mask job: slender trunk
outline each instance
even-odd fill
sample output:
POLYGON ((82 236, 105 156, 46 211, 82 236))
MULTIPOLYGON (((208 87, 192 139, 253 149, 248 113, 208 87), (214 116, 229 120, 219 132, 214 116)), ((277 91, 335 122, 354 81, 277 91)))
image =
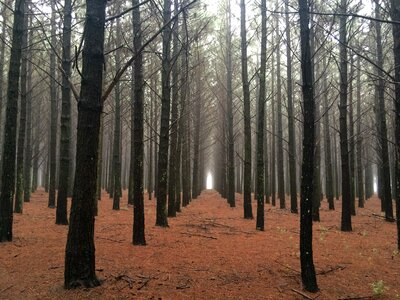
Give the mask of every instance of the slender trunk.
POLYGON ((278 20, 276 17, 276 35, 278 46, 276 52, 276 65, 277 91, 276 95, 277 103, 276 101, 277 107, 277 162, 278 196, 280 204, 280 208, 283 209, 286 207, 285 202, 284 177, 284 162, 283 139, 283 135, 282 112, 282 94, 281 87, 282 83, 281 76, 281 64, 280 41, 280 32, 278 24, 278 20))
POLYGON ((315 269, 313 261, 312 236, 312 208, 314 161, 315 139, 315 127, 314 112, 315 108, 314 97, 314 92, 311 57, 309 19, 309 6, 307 0, 299 0, 300 26, 301 51, 302 84, 303 104, 303 150, 302 165, 301 188, 300 215, 300 246, 301 276, 304 289, 310 292, 318 292, 315 269))
MULTIPOLYGON (((134 173, 133 178, 134 182, 133 187, 134 213, 133 236, 133 245, 146 245, 145 234, 145 224, 144 201, 143 178, 144 180, 144 142, 143 138, 144 132, 144 89, 143 66, 143 57, 140 53, 134 61, 134 103, 133 107, 134 111, 134 130, 133 134, 134 144, 134 157, 130 157, 134 160, 134 173)), ((134 50, 137 56, 139 50, 142 46, 141 13, 140 15, 139 0, 132 0, 132 6, 136 7, 133 11, 132 15, 134 40, 134 50)))
POLYGON ((266 12, 267 9, 266 0, 261 0, 261 46, 260 69, 259 81, 260 85, 258 104, 258 119, 257 142, 257 172, 256 176, 257 184, 257 206, 256 229, 263 231, 264 229, 264 158, 264 129, 266 93, 266 55, 267 33, 267 29, 266 25, 267 21, 266 12))
MULTIPOLYGON (((396 176, 396 207, 397 229, 398 238, 397 241, 398 242, 397 247, 400 251, 400 26, 397 22, 397 24, 392 24, 392 31, 394 43, 393 47, 395 67, 394 69, 395 77, 395 136, 396 158, 395 170, 396 176)), ((400 22, 400 0, 391 0, 391 12, 392 20, 395 21, 400 22)))
MULTIPOLYGON (((56 55, 53 48, 52 48, 50 54, 50 120, 50 136, 49 159, 49 196, 48 207, 55 208, 56 200, 56 182, 57 152, 57 97, 56 74, 56 55)), ((51 11, 52 9, 51 18, 51 41, 52 47, 57 47, 56 46, 56 25, 56 11, 55 2, 51 0, 51 11)))
POLYGON ((358 196, 357 194, 358 200, 358 207, 363 208, 364 206, 364 184, 363 175, 362 154, 362 150, 363 142, 361 132, 361 58, 357 57, 357 72, 356 76, 357 86, 356 91, 357 89, 357 138, 356 142, 357 158, 357 184, 358 196))
POLYGON ((24 12, 25 0, 16 0, 15 3, 12 41, 8 75, 7 96, 7 103, 5 121, 5 127, 2 173, 2 182, 0 198, 0 242, 12 241, 13 209, 12 205, 14 196, 15 182, 16 141, 17 129, 18 99, 21 63, 24 19, 24 12))
POLYGON ((171 17, 171 0, 164 0, 163 13, 163 20, 165 27, 163 31, 162 69, 162 103, 161 112, 160 135, 160 139, 158 156, 158 184, 157 199, 156 222, 156 226, 168 227, 167 212, 167 186, 168 178, 167 178, 169 143, 170 104, 170 93, 171 89, 170 84, 170 71, 171 67, 170 54, 171 30, 171 26, 166 24, 168 23, 171 17))
MULTIPOLYGON (((24 18, 22 46, 21 75, 20 87, 21 91, 20 100, 19 128, 18 137, 17 160, 16 173, 16 187, 15 204, 14 211, 17 213, 22 213, 23 209, 23 205, 24 177, 24 154, 25 142, 26 120, 27 96, 27 71, 28 59, 27 61, 28 52, 27 48, 28 42, 28 16, 25 12, 24 18)), ((28 3, 25 2, 25 11, 27 11, 28 3)))
POLYGON ((248 75, 247 50, 246 25, 246 17, 245 0, 240 0, 241 16, 241 55, 242 77, 243 99, 244 130, 244 177, 244 187, 243 192, 244 219, 252 219, 253 217, 251 202, 251 154, 251 128, 250 105, 250 95, 248 75))
MULTIPOLYGON (((377 88, 378 96, 378 105, 377 110, 379 117, 379 127, 378 137, 380 145, 379 151, 380 149, 381 171, 381 176, 380 180, 382 191, 381 197, 384 204, 385 216, 385 220, 390 222, 394 221, 393 212, 393 208, 390 182, 390 170, 388 149, 386 116, 385 103, 385 84, 383 74, 383 53, 382 46, 381 23, 376 21, 375 27, 376 27, 377 61, 378 90, 377 88)), ((379 19, 380 17, 380 6, 379 1, 376 1, 375 8, 375 17, 379 19)))
POLYGON ((353 66, 354 64, 352 55, 350 58, 350 71, 349 90, 348 95, 349 93, 349 105, 348 103, 349 111, 349 121, 348 119, 349 125, 349 145, 350 149, 349 154, 350 179, 351 201, 351 213, 354 217, 356 215, 355 204, 355 151, 354 130, 354 126, 353 91, 353 84, 354 70, 353 66))
MULTIPOLYGON (((340 38, 339 36, 340 44, 340 98, 339 109, 340 115, 339 119, 340 125, 340 151, 341 155, 342 193, 342 204, 341 227, 341 231, 352 231, 351 216, 351 191, 350 180, 349 157, 348 137, 347 116, 347 108, 348 104, 347 99, 348 88, 347 61, 347 31, 346 29, 347 17, 344 15, 340 17, 340 38)), ((347 10, 347 0, 341 0, 340 7, 341 13, 346 14, 347 10)))
POLYGON ((64 277, 64 287, 68 289, 81 286, 88 287, 93 287, 101 285, 95 274, 94 215, 94 207, 96 199, 97 167, 101 113, 103 108, 102 97, 102 92, 104 57, 104 33, 106 1, 86 0, 86 20, 84 29, 85 35, 85 42, 83 48, 83 62, 80 98, 78 105, 78 117, 75 179, 66 249, 64 277))
MULTIPOLYGON (((325 150, 325 171, 326 175, 325 180, 325 191, 330 211, 335 209, 334 203, 333 182, 332 160, 331 147, 330 124, 329 119, 330 113, 329 115, 328 92, 327 80, 325 76, 323 79, 323 95, 322 95, 324 103, 324 118, 323 122, 325 143, 324 142, 325 150)), ((323 64, 325 71, 327 68, 326 59, 324 56, 323 60, 323 64)))
POLYGON ((67 200, 68 192, 70 156, 71 121, 71 92, 69 84, 69 78, 71 74, 71 33, 72 11, 72 0, 65 0, 64 5, 63 31, 62 60, 62 97, 61 120, 60 156, 59 186, 57 198, 56 224, 64 225, 68 225, 67 210, 67 200))
MULTIPOLYGON (((286 35, 287 47, 286 51, 287 61, 287 89, 288 121, 289 143, 289 173, 290 189, 291 207, 290 209, 292 213, 298 213, 297 201, 296 174, 296 148, 295 125, 294 115, 293 98, 292 68, 291 43, 291 39, 289 19, 289 14, 287 13, 285 17, 286 25, 286 35)), ((289 4, 287 0, 285 2, 285 11, 288 12, 289 11, 288 6, 289 4)))

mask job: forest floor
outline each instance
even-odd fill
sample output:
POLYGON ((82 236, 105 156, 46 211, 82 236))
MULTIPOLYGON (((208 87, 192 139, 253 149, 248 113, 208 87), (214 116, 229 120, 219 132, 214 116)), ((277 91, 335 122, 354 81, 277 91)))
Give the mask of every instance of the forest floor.
POLYGON ((380 204, 377 198, 369 200, 364 209, 357 209, 357 216, 353 218, 353 233, 340 232, 340 201, 335 201, 336 211, 328 211, 326 201, 321 204, 321 222, 314 223, 314 256, 320 293, 312 294, 303 292, 300 284, 299 239, 299 216, 266 204, 266 227, 264 232, 255 231, 255 220, 243 220, 242 196, 237 194, 237 208, 231 208, 214 190, 205 191, 175 218, 169 220, 169 228, 155 227, 155 200, 146 200, 146 232, 147 246, 135 246, 131 245, 132 229, 132 207, 127 208, 125 192, 120 211, 112 211, 112 201, 104 194, 100 203, 95 232, 97 275, 103 282, 101 286, 93 289, 63 290, 63 269, 67 227, 55 225, 55 210, 47 208, 47 195, 42 191, 35 192, 30 203, 25 204, 23 214, 14 216, 14 242, 0 244, 0 299, 256 299, 400 299, 400 256, 396 250, 396 229, 394 223, 387 223, 380 216, 380 204), (373 283, 384 290, 383 296, 374 296, 373 283), (384 285, 376 284, 382 280, 384 285))

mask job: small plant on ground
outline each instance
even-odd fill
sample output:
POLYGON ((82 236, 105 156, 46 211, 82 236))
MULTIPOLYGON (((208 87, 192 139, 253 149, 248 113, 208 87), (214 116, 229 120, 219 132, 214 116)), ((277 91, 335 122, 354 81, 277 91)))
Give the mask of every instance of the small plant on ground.
POLYGON ((371 284, 371 285, 373 293, 375 296, 379 296, 383 294, 384 294, 384 292, 388 290, 388 287, 386 287, 382 279, 378 281, 371 284))

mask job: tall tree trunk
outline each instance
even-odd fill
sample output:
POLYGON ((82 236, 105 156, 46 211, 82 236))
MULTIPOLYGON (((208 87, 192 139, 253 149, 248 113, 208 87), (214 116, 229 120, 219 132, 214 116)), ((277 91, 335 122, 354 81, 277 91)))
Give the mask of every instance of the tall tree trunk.
MULTIPOLYGON (((394 43, 393 47, 394 57, 394 62, 395 83, 395 133, 396 161, 395 169, 396 175, 396 212, 397 224, 398 242, 397 246, 400 251, 400 26, 397 22, 397 24, 392 24, 392 31, 394 43)), ((400 22, 400 0, 391 0, 391 16, 394 21, 400 22)))
POLYGON ((283 135, 282 112, 282 94, 281 87, 282 83, 281 76, 281 69, 280 36, 280 32, 278 24, 278 20, 276 17, 276 35, 278 46, 276 49, 276 61, 277 91, 276 95, 277 103, 276 101, 277 107, 277 164, 278 186, 278 196, 280 204, 280 208, 283 209, 286 207, 285 202, 284 177, 284 162, 283 139, 283 135))
MULTIPOLYGON (((339 108, 340 116, 339 120, 340 124, 340 142, 342 181, 341 179, 342 187, 342 204, 341 227, 341 231, 352 231, 351 216, 351 194, 349 160, 348 134, 347 119, 347 108, 348 104, 347 97, 348 92, 347 55, 347 31, 346 27, 347 17, 343 15, 340 19, 339 45, 340 49, 340 99, 339 108)), ((347 13, 347 0, 341 0, 340 7, 340 12, 343 14, 347 13)))
POLYGON ((163 31, 162 69, 162 103, 161 112, 160 135, 158 158, 158 186, 157 197, 156 220, 156 226, 168 227, 167 212, 167 178, 169 142, 170 105, 170 94, 171 90, 170 83, 170 70, 171 66, 170 55, 171 27, 168 23, 171 17, 171 0, 164 0, 163 13, 163 20, 165 28, 163 31))
MULTIPOLYGON (((27 94, 26 131, 25 159, 24 160, 24 202, 30 202, 31 191, 32 187, 32 142, 32 103, 33 99, 32 97, 33 93, 32 88, 33 90, 32 83, 32 63, 28 63, 27 74, 27 94)), ((28 40, 31 40, 32 36, 32 30, 29 34, 28 40)), ((30 24, 32 24, 32 18, 30 18, 30 24)), ((31 56, 28 58, 31 59, 31 56)))
MULTIPOLYGON (((120 149, 121 141, 121 96, 120 85, 119 80, 115 86, 115 114, 113 149, 113 206, 113 210, 120 210, 121 185, 121 147, 120 149)), ((117 18, 116 31, 116 46, 119 47, 122 39, 121 34, 122 29, 120 24, 120 20, 121 19, 117 18)), ((119 49, 115 51, 115 63, 116 73, 121 67, 121 59, 119 49)))
MULTIPOLYGON (((168 191, 168 217, 176 217, 176 187, 177 165, 178 129, 178 109, 179 85, 178 87, 179 79, 179 63, 178 57, 179 53, 178 44, 179 40, 178 31, 178 27, 179 19, 176 19, 172 29, 173 33, 173 50, 172 57, 175 61, 172 70, 172 83, 171 124, 170 131, 171 129, 170 156, 169 160, 168 191)), ((174 0, 174 14, 177 14, 178 10, 178 0, 174 0)))
POLYGON ((83 62, 80 98, 78 104, 78 115, 76 161, 75 179, 66 249, 64 277, 64 287, 68 289, 81 286, 88 287, 98 286, 100 283, 95 274, 94 215, 94 209, 96 198, 97 168, 101 113, 103 108, 102 97, 103 70, 104 60, 104 33, 106 1, 86 0, 86 20, 84 28, 85 40, 82 53, 83 62))
MULTIPOLYGON (((323 122, 325 143, 324 141, 325 151, 325 171, 326 175, 325 180, 325 191, 330 211, 335 209, 334 204, 333 181, 333 177, 331 146, 330 125, 329 118, 330 114, 329 115, 328 93, 327 79, 324 75, 323 81, 323 95, 322 95, 324 103, 324 118, 323 122)), ((324 70, 327 70, 326 58, 324 56, 323 61, 324 70)))
MULTIPOLYGON (((26 121, 27 95, 27 74, 28 58, 27 60, 28 52, 27 46, 28 44, 28 16, 25 12, 24 18, 22 48, 21 72, 20 87, 21 91, 20 100, 19 128, 18 137, 17 160, 16 173, 16 187, 15 204, 14 211, 17 213, 22 213, 23 207, 24 176, 24 153, 25 143, 26 121)), ((25 6, 24 10, 27 11, 28 3, 25 2, 25 6)))
MULTIPOLYGON (((380 149, 381 171, 381 176, 380 181, 382 189, 382 202, 384 203, 385 215, 385 220, 390 222, 394 221, 393 212, 393 208, 390 182, 390 171, 388 147, 387 136, 386 111, 385 108, 385 85, 383 73, 383 53, 382 46, 381 23, 377 21, 375 27, 376 27, 377 59, 378 93, 378 105, 377 110, 379 117, 379 130, 378 135, 380 146, 379 151, 380 149)), ((381 15, 380 12, 380 7, 379 0, 376 0, 375 7, 375 17, 379 19, 381 15)))
POLYGON ((49 196, 48 207, 55 208, 56 200, 56 182, 57 152, 57 97, 56 74, 56 53, 54 52, 56 45, 56 25, 56 11, 55 2, 51 0, 51 38, 50 40, 52 45, 50 55, 50 122, 50 135, 49 158, 49 196))
POLYGON ((301 188, 300 217, 300 246, 301 276, 303 285, 306 290, 310 292, 314 292, 318 291, 315 269, 313 261, 312 236, 312 208, 313 186, 314 161, 315 139, 315 127, 314 112, 315 108, 314 97, 314 92, 311 57, 309 19, 309 4, 307 0, 299 0, 300 26, 301 50, 302 86, 303 100, 303 152, 302 165, 301 188))
POLYGON ((267 23, 266 11, 267 9, 266 0, 262 0, 260 8, 261 10, 261 44, 260 67, 259 83, 260 83, 258 106, 258 119, 257 142, 257 172, 256 176, 257 184, 257 206, 256 229, 259 230, 264 231, 264 160, 264 129, 266 93, 266 55, 267 33, 266 23, 267 23))
POLYGON ((349 105, 348 103, 349 111, 349 117, 348 121, 349 133, 349 145, 350 149, 349 154, 350 180, 351 198, 351 213, 354 217, 356 215, 355 204, 355 152, 354 129, 354 122, 353 88, 354 66, 354 61, 353 56, 350 56, 350 69, 349 92, 348 91, 349 98, 349 105))
POLYGON ((294 115, 293 98, 292 68, 291 43, 291 39, 288 9, 289 0, 285 0, 285 8, 286 14, 285 18, 286 24, 286 39, 287 43, 286 47, 287 65, 287 88, 288 122, 289 144, 289 171, 290 191, 291 205, 290 209, 292 213, 298 213, 297 201, 296 174, 296 148, 295 125, 294 115))
POLYGON ((245 0, 240 0, 241 16, 241 55, 242 77, 243 99, 244 130, 243 134, 244 134, 244 181, 243 197, 244 215, 244 219, 252 219, 253 217, 251 201, 251 180, 252 176, 251 171, 251 154, 252 156, 251 147, 251 127, 250 104, 250 95, 248 75, 247 50, 246 25, 246 13, 245 0))
POLYGON ((227 136, 227 140, 224 133, 222 137, 223 143, 224 144, 223 149, 227 149, 226 154, 227 159, 225 164, 225 158, 223 161, 224 165, 223 180, 224 190, 227 190, 227 200, 231 207, 236 207, 235 196, 235 181, 234 158, 234 152, 235 150, 233 124, 234 119, 233 110, 233 93, 232 82, 233 78, 232 53, 232 27, 231 22, 232 17, 231 12, 231 1, 228 0, 227 14, 226 43, 226 62, 227 98, 226 108, 227 136))
POLYGON ((72 0, 65 0, 63 12, 63 34, 62 41, 63 39, 62 52, 62 91, 61 126, 60 151, 60 159, 59 182, 57 199, 56 220, 56 224, 64 225, 68 225, 67 210, 67 200, 68 192, 70 157, 71 120, 71 92, 69 84, 69 78, 71 75, 71 33, 72 11, 72 0))
POLYGON ((356 90, 357 96, 357 138, 356 142, 357 158, 357 184, 358 196, 357 194, 358 200, 358 207, 363 208, 364 206, 364 183, 363 176, 362 153, 362 148, 363 142, 361 134, 361 59, 359 56, 357 59, 357 68, 356 81, 357 86, 356 90))
POLYGON ((143 187, 144 173, 144 142, 143 138, 144 132, 144 89, 143 66, 143 56, 139 51, 142 46, 142 41, 141 18, 139 4, 139 0, 132 0, 132 6, 135 8, 132 13, 134 41, 134 50, 137 57, 134 62, 134 103, 133 107, 134 111, 134 126, 133 131, 134 147, 133 151, 134 155, 130 157, 134 160, 133 190, 134 210, 133 239, 133 245, 146 245, 145 233, 144 193, 143 187))
POLYGON ((12 205, 14 196, 15 182, 16 139, 17 129, 18 99, 21 63, 24 19, 24 12, 25 0, 16 0, 15 3, 13 29, 13 33, 9 66, 7 92, 7 103, 5 121, 5 127, 2 173, 2 182, 0 198, 0 242, 12 241, 13 209, 12 205))
MULTIPOLYGON (((192 199, 196 199, 200 192, 200 179, 199 181, 200 170, 199 166, 200 160, 200 141, 201 107, 201 100, 202 102, 201 95, 202 91, 200 81, 201 83, 201 71, 198 67, 195 74, 197 90, 195 94, 196 100, 193 104, 194 104, 194 134, 193 149, 194 147, 193 156, 193 160, 192 191, 192 199)), ((199 64, 200 62, 198 50, 198 44, 197 47, 197 60, 199 64)))

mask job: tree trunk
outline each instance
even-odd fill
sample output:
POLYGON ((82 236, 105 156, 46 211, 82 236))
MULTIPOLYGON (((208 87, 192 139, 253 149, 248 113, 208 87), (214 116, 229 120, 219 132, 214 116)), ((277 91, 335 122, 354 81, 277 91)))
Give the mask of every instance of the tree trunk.
POLYGON ((358 207, 363 208, 364 206, 364 183, 363 176, 362 153, 362 148, 363 142, 361 134, 361 59, 359 56, 357 59, 357 72, 356 76, 357 86, 357 138, 356 142, 357 158, 357 175, 358 207))
MULTIPOLYGON (((381 153, 379 153, 381 164, 381 176, 380 180, 382 191, 381 197, 384 204, 385 216, 385 220, 390 222, 394 221, 393 212, 393 208, 390 182, 390 170, 388 149, 386 116, 385 103, 385 85, 383 73, 383 53, 382 46, 381 23, 376 21, 375 28, 376 26, 377 60, 377 72, 378 90, 377 88, 378 96, 378 103, 377 112, 379 116, 378 137, 380 145, 379 149, 381 153)), ((380 12, 380 5, 378 0, 377 0, 375 6, 375 17, 379 19, 381 15, 380 12)))
POLYGON ((171 0, 164 0, 163 13, 163 20, 165 27, 163 31, 162 69, 162 99, 160 131, 160 137, 158 157, 158 186, 157 197, 156 220, 156 226, 168 227, 167 212, 167 184, 168 180, 167 176, 168 162, 169 140, 170 107, 170 93, 171 89, 170 84, 170 70, 171 66, 170 55, 171 27, 168 23, 171 17, 171 0))
POLYGON ((244 218, 247 219, 252 219, 253 217, 251 202, 251 154, 252 156, 251 147, 251 127, 250 104, 250 95, 248 75, 247 52, 246 23, 246 17, 245 0, 240 0, 241 16, 241 56, 242 76, 243 98, 244 131, 244 178, 243 194, 244 218))
POLYGON ((283 209, 286 207, 285 202, 284 177, 284 162, 283 139, 282 111, 282 92, 281 90, 282 86, 281 73, 281 69, 280 36, 280 32, 278 24, 278 20, 276 17, 276 36, 278 45, 276 49, 276 61, 277 91, 276 95, 277 103, 276 101, 277 107, 277 158, 278 192, 278 196, 280 204, 280 208, 283 209))
POLYGON ((17 129, 18 99, 21 63, 24 19, 24 12, 25 0, 16 0, 14 12, 13 33, 9 66, 7 92, 7 103, 5 121, 5 127, 2 173, 2 184, 0 198, 0 242, 12 241, 13 209, 12 205, 14 196, 15 182, 16 139, 17 129))
POLYGON ((291 43, 291 39, 288 9, 289 0, 285 0, 285 10, 287 13, 285 17, 286 25, 286 39, 287 43, 286 47, 287 65, 287 89, 288 121, 289 143, 289 173, 290 189, 291 207, 290 209, 292 213, 298 213, 297 201, 296 174, 296 148, 295 125, 294 115, 293 98, 292 68, 291 43))
MULTIPOLYGON (((394 59, 395 86, 395 136, 396 158, 395 173, 396 171, 396 210, 397 224, 398 242, 397 246, 400 251, 400 26, 397 22, 397 24, 392 24, 392 31, 394 43, 393 48, 394 55, 394 59)), ((393 21, 400 22, 400 0, 391 0, 391 16, 393 21)))
POLYGON ((50 136, 49 159, 49 196, 48 207, 55 208, 56 196, 56 182, 57 152, 57 97, 56 74, 56 53, 54 52, 56 45, 56 25, 56 11, 55 2, 51 0, 51 42, 52 46, 50 52, 50 119, 50 136))
POLYGON ((69 84, 69 78, 71 74, 71 33, 72 11, 72 0, 65 0, 63 12, 64 17, 63 20, 63 26, 62 67, 63 71, 62 78, 62 91, 61 126, 60 151, 60 159, 59 182, 57 199, 56 220, 56 224, 63 225, 68 225, 67 210, 67 200, 68 192, 70 156, 71 121, 71 92, 69 84))
MULTIPOLYGON (((342 179, 341 181, 342 185, 342 204, 341 227, 341 231, 352 231, 351 216, 351 192, 350 179, 348 139, 347 116, 347 108, 348 104, 347 101, 348 85, 347 64, 348 66, 347 57, 347 34, 346 25, 347 17, 343 15, 340 19, 339 45, 340 49, 340 99, 339 108, 340 116, 339 120, 340 124, 340 143, 342 179)), ((347 0, 341 0, 340 7, 341 13, 346 14, 347 10, 347 0)))
POLYGON ((94 215, 94 207, 96 199, 97 167, 101 113, 103 108, 102 97, 103 70, 104 60, 104 38, 105 10, 107 1, 86 0, 86 20, 84 28, 85 36, 85 42, 83 48, 83 62, 80 98, 78 104, 78 115, 75 182, 70 217, 70 223, 67 240, 65 261, 64 286, 68 289, 81 286, 88 287, 98 286, 100 283, 95 274, 94 215))
MULTIPOLYGON (((329 210, 335 210, 334 203, 333 182, 333 178, 331 146, 330 125, 329 119, 330 113, 329 115, 328 92, 327 79, 324 75, 323 82, 323 95, 322 95, 324 103, 324 118, 323 122, 325 143, 324 141, 325 151, 325 171, 326 175, 325 180, 325 192, 329 207, 329 210)), ((324 56, 323 61, 324 70, 326 70, 327 66, 325 57, 324 56)))
MULTIPOLYGON (((19 129, 18 136, 17 161, 16 172, 16 187, 15 204, 14 211, 17 213, 22 213, 23 209, 23 205, 24 177, 24 153, 25 143, 26 121, 27 95, 27 74, 28 58, 27 60, 28 52, 27 46, 28 44, 28 16, 25 12, 24 18, 22 48, 21 72, 20 87, 21 91, 20 100, 19 129)), ((24 9, 27 13, 28 9, 28 3, 25 2, 25 7, 24 9)))
POLYGON ((258 106, 258 119, 257 142, 257 172, 256 176, 257 184, 257 206, 256 229, 264 232, 264 160, 264 129, 266 93, 266 55, 267 33, 267 29, 266 25, 267 21, 266 12, 267 9, 266 0, 262 0, 260 8, 261 10, 261 44, 260 67, 259 83, 260 83, 258 106))
POLYGON ((144 193, 143 187, 144 171, 144 142, 143 138, 144 132, 144 126, 143 122, 144 114, 144 89, 143 66, 143 58, 142 54, 138 52, 142 46, 142 41, 141 18, 139 4, 139 0, 132 0, 132 6, 136 7, 133 11, 132 15, 134 40, 134 50, 137 57, 134 62, 134 97, 133 101, 134 119, 133 137, 134 141, 134 156, 130 156, 134 161, 133 189, 134 211, 133 238, 133 245, 146 245, 145 233, 144 193))
POLYGON ((299 0, 300 26, 301 50, 302 86, 303 100, 303 149, 302 166, 301 189, 300 216, 300 246, 301 276, 304 289, 310 292, 318 292, 315 269, 313 261, 312 240, 312 208, 313 186, 314 161, 315 139, 315 127, 314 112, 315 108, 314 97, 314 92, 311 57, 309 19, 309 5, 307 0, 299 0))
POLYGON ((232 63, 232 28, 231 21, 232 17, 231 12, 231 5, 230 0, 228 0, 227 16, 226 47, 226 61, 227 99, 226 109, 227 133, 227 139, 225 142, 225 133, 222 137, 224 146, 223 147, 224 150, 227 149, 227 152, 225 152, 227 158, 227 162, 225 166, 225 159, 221 161, 224 163, 223 181, 224 185, 224 189, 227 190, 226 196, 231 208, 236 206, 235 195, 235 189, 234 150, 235 146, 234 139, 233 123, 234 119, 233 110, 233 95, 232 82, 233 78, 232 63), (227 143, 227 148, 225 147, 227 143))

